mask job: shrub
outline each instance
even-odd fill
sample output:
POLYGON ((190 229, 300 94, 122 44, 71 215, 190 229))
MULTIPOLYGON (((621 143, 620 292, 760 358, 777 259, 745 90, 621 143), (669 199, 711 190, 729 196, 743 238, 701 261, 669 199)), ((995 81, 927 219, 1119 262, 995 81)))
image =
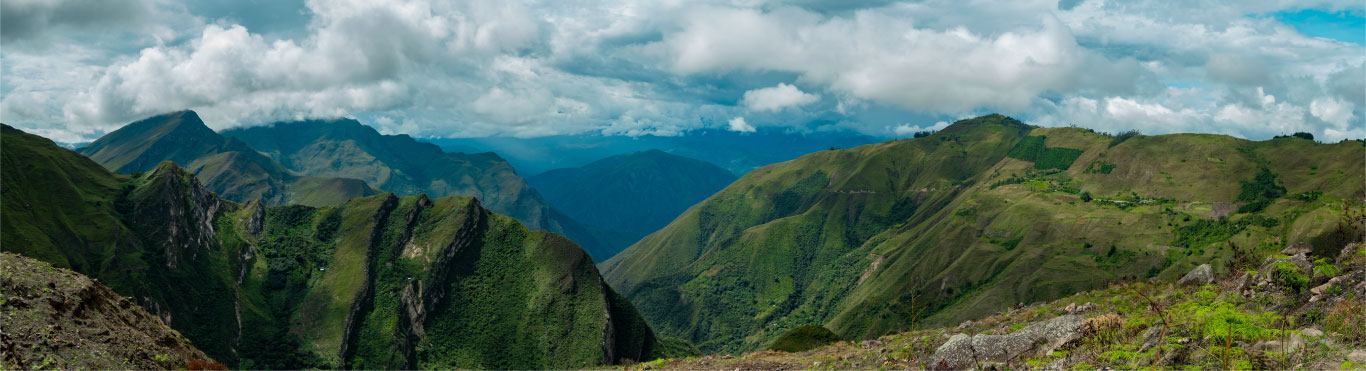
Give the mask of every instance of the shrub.
POLYGON ((1133 129, 1116 134, 1108 146, 1113 147, 1131 138, 1141 135, 1140 131, 1133 129))
POLYGON ((1237 211, 1240 213, 1254 213, 1262 210, 1277 198, 1285 195, 1286 189, 1282 186, 1276 184, 1276 180, 1277 176, 1266 167, 1262 167, 1252 181, 1242 181, 1242 189, 1237 200, 1248 202, 1237 211))
POLYGON ((1302 193, 1293 196, 1294 199, 1302 201, 1309 202, 1315 201, 1321 197, 1323 193, 1322 191, 1310 191, 1302 193))
POLYGON ((839 341, 841 339, 835 334, 822 326, 812 325, 795 328, 781 335, 773 344, 770 349, 774 350, 788 352, 802 352, 839 341))
POLYGON ((1271 265, 1272 273, 1273 278, 1277 284, 1287 288, 1292 289, 1297 292, 1302 290, 1308 286, 1309 282, 1309 278, 1301 271, 1299 267, 1292 263, 1288 262, 1278 262, 1271 265))
POLYGON ((1327 277, 1330 278, 1336 276, 1340 270, 1337 266, 1329 262, 1327 258, 1321 258, 1314 262, 1313 272, 1315 276, 1327 277))
POLYGON ((1244 219, 1237 222, 1229 222, 1225 220, 1210 220, 1200 219, 1189 225, 1182 226, 1176 229, 1177 237, 1173 245, 1191 249, 1202 248, 1214 243, 1226 241, 1230 238, 1243 230, 1248 224, 1248 220, 1244 219))
POLYGON ((1344 335, 1349 341, 1358 342, 1366 341, 1366 316, 1362 316, 1362 312, 1366 312, 1366 304, 1358 300, 1342 300, 1337 302, 1328 313, 1323 321, 1324 329, 1329 332, 1334 332, 1344 335))
POLYGON ((1177 305, 1176 316, 1184 323, 1199 324, 1200 334, 1211 339, 1211 343, 1224 344, 1226 340, 1240 341, 1253 343, 1280 335, 1281 331, 1271 327, 1278 318, 1274 313, 1268 312, 1252 314, 1242 312, 1231 303, 1217 299, 1217 294, 1207 291, 1196 292, 1194 299, 1177 305))
POLYGON ((1297 132, 1291 135, 1278 135, 1272 138, 1274 139, 1287 138, 1297 138, 1310 140, 1314 140, 1314 136, 1310 133, 1306 132, 1297 132))
POLYGON ((1084 173, 1094 173, 1109 174, 1115 169, 1116 165, 1097 160, 1088 165, 1088 167, 1084 173))

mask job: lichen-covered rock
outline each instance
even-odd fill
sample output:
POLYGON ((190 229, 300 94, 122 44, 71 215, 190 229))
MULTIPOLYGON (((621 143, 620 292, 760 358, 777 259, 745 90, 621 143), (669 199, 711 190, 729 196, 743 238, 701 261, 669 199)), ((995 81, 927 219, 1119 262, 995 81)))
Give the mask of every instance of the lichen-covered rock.
POLYGON ((1084 317, 1076 315, 1065 315, 1031 325, 1007 335, 980 335, 970 336, 963 334, 956 334, 938 348, 930 360, 929 367, 939 369, 960 369, 969 368, 984 362, 995 362, 1006 363, 1018 359, 1020 355, 1028 353, 1041 354, 1046 353, 1080 337, 1084 317))
POLYGON ((1179 279, 1177 283, 1181 285, 1205 285, 1213 282, 1213 276, 1212 267, 1208 264, 1201 264, 1179 279))

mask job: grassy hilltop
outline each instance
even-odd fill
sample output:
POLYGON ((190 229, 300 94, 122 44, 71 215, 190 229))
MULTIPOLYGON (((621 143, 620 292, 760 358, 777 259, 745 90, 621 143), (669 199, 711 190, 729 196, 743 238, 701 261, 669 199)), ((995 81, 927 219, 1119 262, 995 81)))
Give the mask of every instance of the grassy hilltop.
POLYGON ((1077 128, 1037 128, 999 114, 961 121, 926 137, 813 153, 797 159, 756 169, 600 266, 608 282, 632 300, 660 334, 688 338, 705 351, 732 352, 764 348, 785 331, 805 325, 823 325, 845 339, 863 339, 908 329, 913 324, 954 324, 1020 304, 1043 301, 1120 282, 1175 278, 1203 262, 1222 275, 1239 259, 1258 259, 1291 243, 1308 242, 1326 254, 1343 245, 1332 236, 1344 213, 1362 208, 1366 150, 1358 140, 1327 145, 1293 137, 1257 142, 1219 135, 1109 136, 1077 128))

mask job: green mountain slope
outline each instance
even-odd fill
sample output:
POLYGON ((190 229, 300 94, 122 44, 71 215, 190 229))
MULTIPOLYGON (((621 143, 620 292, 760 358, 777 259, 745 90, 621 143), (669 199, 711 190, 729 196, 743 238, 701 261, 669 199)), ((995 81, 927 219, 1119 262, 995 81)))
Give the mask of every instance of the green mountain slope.
POLYGON ((729 171, 702 161, 652 150, 608 157, 578 168, 556 169, 528 178, 528 182, 541 193, 552 206, 578 221, 623 234, 625 243, 599 253, 590 251, 597 261, 606 260, 631 243, 662 227, 689 207, 724 187, 736 179, 729 171))
POLYGON ((306 175, 360 179, 380 189, 402 195, 424 194, 434 197, 461 195, 477 198, 492 211, 511 216, 533 229, 542 229, 566 235, 589 251, 600 251, 605 246, 619 246, 621 237, 594 227, 582 224, 556 211, 502 158, 492 152, 473 154, 443 152, 437 145, 417 141, 407 135, 384 135, 352 118, 328 121, 281 122, 266 126, 226 130, 221 134, 242 141, 272 157, 286 168, 306 175))
POLYGON ((270 159, 240 141, 221 136, 206 126, 194 112, 189 110, 159 115, 129 124, 102 137, 79 151, 117 174, 149 171, 165 160, 177 163, 195 173, 210 190, 227 199, 242 202, 259 198, 271 205, 294 203, 319 206, 339 203, 349 199, 379 193, 362 182, 352 178, 324 178, 294 175, 270 159))
POLYGON ((687 338, 704 350, 732 352, 765 346, 784 331, 804 325, 821 324, 847 339, 867 338, 907 328, 912 323, 955 323, 1015 305, 1051 299, 1125 280, 1170 279, 1200 263, 1211 262, 1220 273, 1236 252, 1269 250, 1287 243, 1306 241, 1331 250, 1331 232, 1345 210, 1362 208, 1364 156, 1362 141, 1322 144, 1294 138, 1255 142, 1225 136, 1188 134, 1134 137, 1122 140, 1075 128, 1035 128, 998 114, 958 122, 931 136, 814 153, 792 161, 759 168, 684 213, 667 226, 600 265, 608 281, 632 300, 660 334, 687 338), (1264 209, 1241 212, 1240 205, 1265 203, 1264 209))
POLYGON ((91 276, 134 301, 184 335, 208 355, 232 367, 297 369, 317 367, 398 368, 571 368, 654 358, 656 337, 630 304, 602 281, 590 258, 572 242, 545 231, 530 231, 512 218, 488 212, 475 198, 375 195, 327 207, 267 206, 257 201, 241 204, 223 200, 203 187, 197 177, 167 161, 136 176, 112 174, 87 158, 55 146, 51 141, 4 126, 1 135, 5 174, 0 216, 5 231, 0 241, 6 249, 91 276))

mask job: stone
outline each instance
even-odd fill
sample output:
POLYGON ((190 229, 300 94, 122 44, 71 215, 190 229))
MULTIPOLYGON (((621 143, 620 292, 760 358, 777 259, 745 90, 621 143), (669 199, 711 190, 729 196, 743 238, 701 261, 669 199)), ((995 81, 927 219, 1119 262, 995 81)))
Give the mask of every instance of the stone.
POLYGON ((1299 330, 1302 335, 1313 338, 1319 337, 1323 336, 1323 332, 1315 328, 1306 328, 1299 330))
POLYGON ((1231 292, 1241 292, 1249 287, 1253 280, 1253 275, 1246 272, 1242 272, 1233 282, 1231 292))
POLYGON ((1345 357, 1350 361, 1356 363, 1366 363, 1366 349, 1355 349, 1345 357))
POLYGON ((1283 343, 1279 340, 1261 341, 1253 345, 1252 349, 1265 353, 1268 352, 1278 352, 1293 353, 1304 347, 1305 343, 1300 334, 1292 334, 1287 341, 1283 343))
POLYGON ((1340 264, 1345 263, 1349 265, 1358 265, 1366 263, 1366 254, 1362 254, 1359 250, 1366 247, 1362 243, 1354 242, 1346 245, 1341 251, 1336 260, 1340 264))
POLYGON ((1330 279, 1325 283, 1319 286, 1315 287, 1310 290, 1313 294, 1317 295, 1322 294, 1328 289, 1340 282, 1344 279, 1344 276, 1338 276, 1330 279))
POLYGON ((1281 254, 1289 255, 1293 255, 1307 253, 1312 251, 1312 247, 1309 243, 1305 242, 1298 242, 1289 246, 1281 251, 1281 254))
POLYGON ((1080 338, 1084 317, 1076 315, 1064 315, 1042 322, 1036 323, 1007 335, 981 335, 969 336, 965 334, 956 334, 937 349, 930 359, 929 365, 934 368, 962 369, 972 367, 979 363, 992 362, 1007 362, 1026 352, 1045 354, 1069 342, 1080 338))
POLYGON ((1213 276, 1212 267, 1208 264, 1201 264, 1179 279, 1177 283, 1180 285, 1205 285, 1213 282, 1213 276))

